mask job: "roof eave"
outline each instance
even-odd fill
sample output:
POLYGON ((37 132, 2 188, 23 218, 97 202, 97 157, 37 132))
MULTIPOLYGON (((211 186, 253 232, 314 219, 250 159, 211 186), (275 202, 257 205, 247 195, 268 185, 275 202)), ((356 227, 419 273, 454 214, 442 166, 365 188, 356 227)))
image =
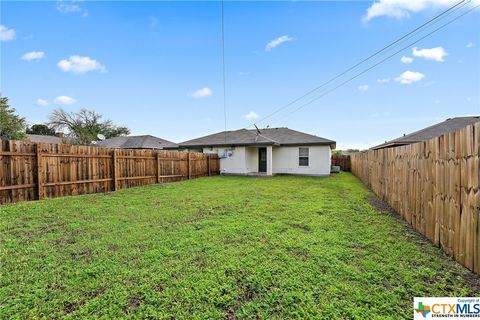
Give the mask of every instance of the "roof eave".
POLYGON ((407 145, 415 143, 421 142, 423 141, 417 141, 413 142, 398 142, 386 143, 372 147, 371 150, 375 150, 387 148, 401 146, 407 145))
POLYGON ((222 147, 232 147, 249 146, 247 147, 256 146, 268 146, 270 145, 279 147, 286 146, 329 146, 333 149, 337 148, 336 147, 336 141, 331 141, 327 142, 316 142, 294 143, 282 143, 282 144, 274 142, 268 142, 246 143, 238 144, 232 143, 234 144, 203 144, 191 145, 179 144, 178 148, 199 148, 222 147))
POLYGON ((224 144, 226 143, 216 144, 191 144, 193 145, 188 144, 184 144, 180 143, 178 148, 199 148, 220 147, 230 147, 251 146, 262 146, 275 145, 275 146, 279 145, 278 143, 270 142, 257 142, 255 143, 230 143, 224 144))
POLYGON ((329 146, 333 149, 337 148, 336 147, 336 142, 334 141, 330 141, 326 142, 314 142, 296 143, 283 143, 279 145, 281 146, 329 146))

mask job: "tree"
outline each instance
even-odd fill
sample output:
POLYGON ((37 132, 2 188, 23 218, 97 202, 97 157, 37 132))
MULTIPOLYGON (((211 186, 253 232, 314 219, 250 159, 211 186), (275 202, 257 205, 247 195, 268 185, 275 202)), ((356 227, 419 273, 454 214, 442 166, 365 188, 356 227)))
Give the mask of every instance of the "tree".
POLYGON ((89 144, 93 141, 97 140, 97 135, 102 134, 107 138, 111 138, 123 135, 127 135, 131 132, 127 127, 114 125, 110 120, 102 120, 102 115, 90 110, 82 109, 78 112, 67 112, 62 109, 55 109, 50 116, 48 125, 55 130, 67 130, 67 137, 73 142, 80 144, 89 144))
POLYGON ((29 134, 44 135, 51 136, 56 134, 55 129, 52 128, 44 124, 35 124, 28 128, 27 127, 26 133, 29 134))
POLYGON ((22 140, 26 138, 25 132, 26 124, 25 119, 17 115, 15 109, 10 107, 8 101, 8 97, 0 97, 0 139, 5 140, 22 140))

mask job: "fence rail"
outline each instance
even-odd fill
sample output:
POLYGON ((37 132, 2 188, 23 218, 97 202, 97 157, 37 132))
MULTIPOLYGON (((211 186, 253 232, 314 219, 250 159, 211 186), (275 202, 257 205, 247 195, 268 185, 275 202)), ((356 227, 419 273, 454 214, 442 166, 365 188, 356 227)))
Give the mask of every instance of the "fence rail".
POLYGON ((192 153, 173 151, 135 150, 103 148, 90 146, 67 145, 61 144, 39 144, 26 141, 0 141, 0 204, 22 201, 91 193, 108 192, 130 187, 190 179, 220 174, 220 165, 218 156, 213 154, 192 153))
POLYGON ((377 150, 351 155, 352 172, 358 177, 381 198, 388 203, 414 228, 470 270, 480 274, 480 193, 479 188, 480 172, 479 168, 480 140, 480 122, 463 129, 446 134, 427 141, 404 146, 377 150))

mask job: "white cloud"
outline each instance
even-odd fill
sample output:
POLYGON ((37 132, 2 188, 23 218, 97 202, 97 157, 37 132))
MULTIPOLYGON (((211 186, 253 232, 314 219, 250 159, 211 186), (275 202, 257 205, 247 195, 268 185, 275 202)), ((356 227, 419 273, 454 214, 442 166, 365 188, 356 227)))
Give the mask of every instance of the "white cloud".
POLYGON ((212 95, 213 93, 211 89, 206 87, 204 87, 194 92, 191 96, 198 99, 200 98, 204 98, 212 95))
POLYGON ((471 48, 475 47, 475 43, 471 42, 469 42, 466 46, 466 48, 471 48))
POLYGON ((438 47, 427 49, 420 49, 416 48, 416 47, 412 49, 412 54, 417 57, 421 57, 427 59, 434 60, 440 62, 445 62, 444 57, 449 54, 444 50, 444 48, 440 46, 438 47))
POLYGON ((363 18, 364 21, 368 21, 376 17, 384 16, 389 17, 400 19, 405 18, 409 18, 411 14, 430 9, 437 9, 452 6, 452 0, 376 0, 367 10, 366 14, 363 18))
POLYGON ((62 71, 66 72, 70 72, 74 73, 81 74, 91 71, 98 71, 103 73, 107 71, 105 67, 97 61, 85 56, 84 57, 76 55, 72 55, 68 59, 64 59, 58 62, 57 65, 62 71))
POLYGON ((15 31, 14 29, 10 29, 3 25, 0 25, 0 41, 9 41, 14 39, 15 37, 15 31))
POLYGON ((270 51, 274 48, 285 42, 294 40, 293 39, 287 35, 283 35, 273 40, 266 44, 265 51, 270 51))
POLYGON ((414 82, 417 82, 423 79, 425 76, 424 74, 419 72, 415 72, 407 70, 408 71, 403 72, 401 75, 394 79, 396 80, 396 81, 401 83, 402 84, 410 84, 414 82))
POLYGON ((387 78, 378 79, 377 81, 378 83, 383 84, 390 82, 391 78, 387 77, 387 78))
POLYGON ((70 105, 76 102, 76 100, 71 97, 67 96, 59 96, 54 99, 54 103, 60 105, 70 105))
POLYGON ((37 105, 45 107, 48 106, 48 102, 46 100, 39 98, 36 101, 36 103, 37 105))
POLYGON ((31 52, 26 53, 20 58, 23 60, 29 61, 42 59, 45 55, 45 53, 41 51, 33 51, 31 52))
POLYGON ((57 3, 56 8, 59 12, 64 13, 79 13, 84 17, 88 16, 88 11, 80 6, 80 3, 84 1, 80 0, 74 0, 68 1, 59 0, 57 3))
POLYGON ((413 58, 405 56, 402 56, 401 58, 401 62, 407 64, 411 63, 413 62, 413 58))
POLYGON ((365 84, 363 85, 359 85, 358 88, 359 91, 363 91, 364 92, 368 90, 369 88, 369 86, 365 84))
POLYGON ((242 116, 245 120, 249 120, 250 121, 255 120, 259 118, 258 114, 253 111, 250 111, 250 112, 242 116))

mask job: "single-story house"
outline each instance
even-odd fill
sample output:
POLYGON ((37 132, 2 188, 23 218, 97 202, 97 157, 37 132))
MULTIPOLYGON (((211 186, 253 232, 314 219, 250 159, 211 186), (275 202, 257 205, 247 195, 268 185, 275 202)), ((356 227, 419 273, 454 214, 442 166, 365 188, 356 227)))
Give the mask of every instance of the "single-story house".
POLYGON ((467 126, 480 122, 480 116, 469 116, 467 117, 460 117, 450 118, 442 122, 414 132, 409 134, 405 134, 401 137, 391 140, 379 145, 370 148, 374 150, 380 149, 401 146, 429 140, 447 133, 459 130, 467 126))
POLYGON ((141 135, 139 136, 121 136, 100 141, 96 145, 100 147, 114 148, 127 149, 167 149, 165 148, 174 149, 178 147, 176 143, 150 135, 141 135))
POLYGON ((266 128, 268 129, 252 130, 242 129, 234 131, 221 132, 180 143, 179 148, 184 150, 208 153, 216 153, 221 157, 220 166, 222 174, 263 174, 267 175, 282 174, 311 175, 329 175, 331 167, 331 150, 336 148, 336 142, 331 140, 286 128, 266 128))

